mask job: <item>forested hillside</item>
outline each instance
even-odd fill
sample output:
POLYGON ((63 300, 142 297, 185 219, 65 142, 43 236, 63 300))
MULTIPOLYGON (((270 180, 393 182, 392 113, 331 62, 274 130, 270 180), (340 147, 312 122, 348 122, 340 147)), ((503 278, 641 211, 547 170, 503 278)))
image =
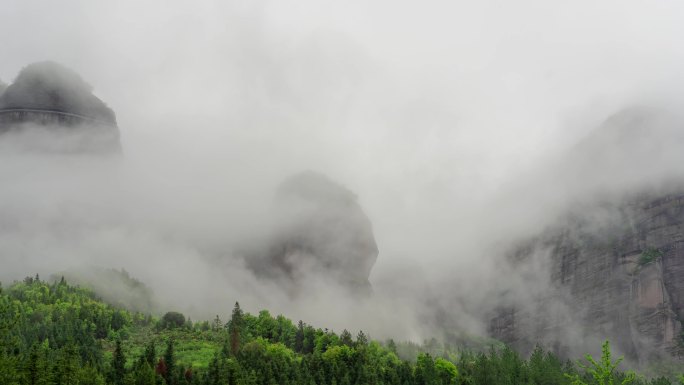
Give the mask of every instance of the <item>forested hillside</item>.
POLYGON ((231 319, 225 323, 217 317, 211 321, 193 322, 180 313, 168 312, 160 318, 111 306, 101 301, 89 290, 68 284, 64 279, 49 284, 36 276, 14 283, 0 292, 0 384, 133 384, 137 385, 234 384, 303 384, 340 385, 363 384, 430 385, 453 384, 594 384, 625 383, 666 385, 674 383, 668 378, 646 379, 613 369, 608 342, 604 344, 604 357, 588 370, 572 362, 562 362, 555 356, 538 348, 527 360, 506 347, 492 348, 487 352, 468 352, 434 343, 417 348, 413 344, 373 341, 361 331, 354 337, 347 329, 338 334, 327 329, 315 328, 300 321, 296 324, 282 316, 273 317, 265 310, 256 315, 245 313, 235 304, 231 319), (401 360, 397 351, 417 353, 415 359, 401 360))

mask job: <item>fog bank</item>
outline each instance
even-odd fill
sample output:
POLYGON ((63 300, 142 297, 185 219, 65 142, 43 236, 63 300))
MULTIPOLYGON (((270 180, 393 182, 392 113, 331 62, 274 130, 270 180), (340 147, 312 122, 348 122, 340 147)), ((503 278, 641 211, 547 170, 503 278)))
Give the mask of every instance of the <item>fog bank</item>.
POLYGON ((681 178, 678 133, 682 92, 684 5, 674 2, 651 4, 638 1, 578 2, 563 4, 543 1, 503 2, 334 2, 206 1, 191 5, 174 1, 120 1, 108 4, 71 0, 56 5, 36 0, 8 0, 0 12, 0 36, 4 36, 0 78, 10 83, 22 67, 34 61, 55 60, 77 71, 116 113, 124 152, 120 160, 18 153, 11 144, 0 144, 0 243, 1 281, 89 266, 122 268, 151 287, 164 308, 181 310, 196 318, 227 317, 236 299, 250 312, 263 308, 322 326, 361 329, 378 338, 393 336, 419 339, 445 327, 483 334, 485 312, 498 302, 498 288, 518 283, 500 262, 510 244, 541 231, 578 202, 681 178), (372 223, 379 254, 370 278, 375 294, 366 301, 349 300, 336 285, 313 279, 305 284, 304 295, 294 300, 275 285, 251 273, 238 249, 268 232, 273 223, 274 194, 283 179, 305 170, 318 171, 356 194, 360 205, 372 223), (644 134, 626 149, 634 162, 625 167, 621 159, 596 168, 594 158, 626 151, 618 134, 590 140, 598 149, 580 143, 608 118, 629 106, 650 106, 666 111, 667 129, 644 134))

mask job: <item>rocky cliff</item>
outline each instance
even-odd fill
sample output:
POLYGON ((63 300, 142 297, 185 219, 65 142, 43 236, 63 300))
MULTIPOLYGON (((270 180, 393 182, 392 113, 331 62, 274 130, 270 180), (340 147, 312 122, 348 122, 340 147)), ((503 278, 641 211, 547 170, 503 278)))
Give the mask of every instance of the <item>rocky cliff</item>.
POLYGON ((549 276, 548 286, 513 305, 501 310, 490 326, 494 336, 523 351, 530 351, 537 342, 552 347, 560 354, 570 356, 594 349, 595 342, 609 337, 618 349, 630 359, 645 362, 664 354, 678 356, 683 353, 682 322, 684 315, 684 193, 655 199, 643 198, 613 209, 612 214, 621 219, 618 223, 595 224, 575 219, 563 226, 556 227, 529 244, 514 257, 523 265, 528 258, 545 258, 549 276))
POLYGON ((293 296, 298 295, 300 290, 313 287, 309 283, 318 282, 328 286, 338 285, 348 289, 351 295, 366 295, 372 290, 368 278, 378 255, 378 251, 370 221, 359 205, 355 194, 324 176, 313 172, 305 172, 288 178, 280 186, 277 192, 274 207, 276 225, 267 250, 256 252, 247 260, 249 268, 258 275, 279 283, 293 296))
POLYGON ((119 133, 114 112, 103 102, 92 93, 92 88, 70 69, 53 62, 39 62, 24 67, 13 82, 3 90, 0 86, 0 134, 4 134, 4 142, 11 141, 14 149, 43 151, 67 153, 71 152, 80 153, 86 152, 103 153, 120 151, 119 133))
POLYGON ((684 353, 684 338, 682 326, 684 319, 684 191, 681 187, 681 164, 675 160, 682 148, 682 127, 676 119, 662 119, 662 115, 643 110, 627 110, 611 118, 567 157, 560 176, 573 178, 571 183, 586 184, 591 197, 573 205, 540 235, 523 242, 510 255, 512 273, 529 274, 530 266, 538 267, 521 288, 506 290, 501 293, 501 304, 490 324, 491 335, 526 353, 536 344, 542 344, 567 357, 595 350, 599 342, 607 337, 628 360, 646 364, 657 358, 668 357, 681 360, 684 353))

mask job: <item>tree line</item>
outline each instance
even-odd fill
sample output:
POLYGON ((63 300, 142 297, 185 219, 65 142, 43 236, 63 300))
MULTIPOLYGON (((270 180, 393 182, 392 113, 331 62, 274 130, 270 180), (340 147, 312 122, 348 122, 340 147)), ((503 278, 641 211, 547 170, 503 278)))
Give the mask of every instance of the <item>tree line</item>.
POLYGON ((507 347, 489 349, 483 352, 446 351, 436 354, 425 349, 410 359, 401 359, 397 351, 402 345, 390 340, 383 343, 373 340, 361 331, 354 336, 347 329, 338 334, 330 330, 317 328, 300 321, 296 324, 282 316, 273 317, 266 309, 255 315, 244 312, 236 302, 230 318, 225 324, 218 316, 212 321, 192 322, 179 312, 169 312, 160 318, 111 306, 99 300, 93 292, 67 283, 64 279, 47 283, 36 276, 0 289, 0 384, 15 385, 98 385, 102 384, 125 385, 338 385, 367 384, 409 385, 506 384, 552 385, 613 384, 665 385, 677 383, 675 379, 661 378, 645 379, 630 371, 624 372, 618 369, 619 360, 612 359, 608 342, 604 342, 602 358, 586 357, 586 365, 562 360, 539 347, 526 359, 507 347), (191 352, 190 345, 200 347, 191 352))

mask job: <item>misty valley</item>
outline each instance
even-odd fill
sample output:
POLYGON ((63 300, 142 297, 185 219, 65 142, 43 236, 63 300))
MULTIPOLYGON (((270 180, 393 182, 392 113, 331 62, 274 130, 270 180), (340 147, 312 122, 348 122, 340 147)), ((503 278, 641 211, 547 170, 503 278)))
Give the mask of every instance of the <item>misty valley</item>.
POLYGON ((0 385, 684 385, 684 109, 683 5, 625 1, 557 3, 532 0, 412 4, 408 2, 338 2, 200 1, 195 4, 173 1, 65 2, 49 11, 37 0, 7 0, 0 11, 0 36, 15 36, 2 43, 0 92, 0 385))

